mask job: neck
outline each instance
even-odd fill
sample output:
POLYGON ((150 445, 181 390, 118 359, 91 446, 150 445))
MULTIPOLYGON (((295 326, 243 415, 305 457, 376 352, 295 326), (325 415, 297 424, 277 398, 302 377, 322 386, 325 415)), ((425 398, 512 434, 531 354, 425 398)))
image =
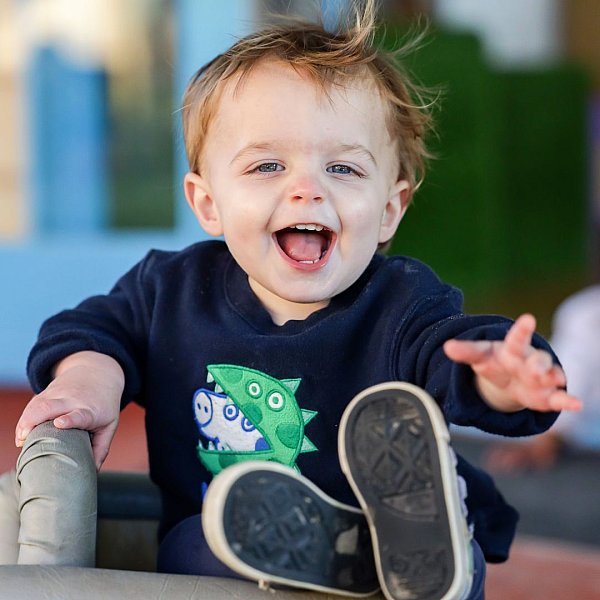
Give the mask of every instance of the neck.
POLYGON ((327 299, 320 301, 303 303, 290 301, 280 297, 265 288, 252 279, 249 279, 249 285, 271 317, 274 323, 280 326, 291 320, 304 320, 317 311, 326 307, 331 300, 327 299))

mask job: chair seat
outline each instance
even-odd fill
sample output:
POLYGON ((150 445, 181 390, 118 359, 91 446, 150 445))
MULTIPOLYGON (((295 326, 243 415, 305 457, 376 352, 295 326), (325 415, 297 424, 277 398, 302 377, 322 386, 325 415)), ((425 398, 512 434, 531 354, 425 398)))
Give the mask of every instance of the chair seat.
MULTIPOLYGON (((278 600, 344 600, 343 596, 298 590, 278 590, 273 594, 259 588, 255 583, 231 579, 150 573, 138 573, 129 571, 92 568, 41 566, 0 566, 0 600, 13 600, 17 598, 26 598, 30 600, 79 600, 83 598, 90 600, 161 600, 167 598, 171 600, 229 600, 236 598, 247 600, 267 600, 271 598, 278 600)), ((369 597, 375 600, 384 599, 380 594, 369 597)))

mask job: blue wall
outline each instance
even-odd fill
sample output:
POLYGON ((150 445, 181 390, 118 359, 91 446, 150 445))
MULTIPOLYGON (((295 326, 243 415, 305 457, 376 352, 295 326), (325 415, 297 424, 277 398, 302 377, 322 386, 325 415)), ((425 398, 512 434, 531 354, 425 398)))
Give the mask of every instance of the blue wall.
MULTIPOLYGON (((0 386, 26 385, 25 367, 27 355, 42 322, 57 311, 74 305, 87 296, 108 291, 121 274, 142 258, 150 248, 177 249, 205 237, 186 204, 178 184, 176 225, 173 231, 129 232, 118 233, 107 228, 108 179, 106 162, 108 135, 106 75, 100 70, 87 70, 75 66, 53 48, 38 48, 34 53, 26 75, 28 103, 27 144, 30 149, 25 183, 30 211, 30 233, 24 241, 0 243, 0 386)), ((178 0, 175 4, 176 42, 175 95, 174 106, 178 107, 186 82, 200 66, 231 45, 237 36, 245 35, 254 24, 254 3, 248 0, 178 0)), ((178 138, 176 155, 177 175, 180 180, 186 168, 181 142, 178 138)), ((175 129, 179 137, 180 128, 178 123, 175 129)))

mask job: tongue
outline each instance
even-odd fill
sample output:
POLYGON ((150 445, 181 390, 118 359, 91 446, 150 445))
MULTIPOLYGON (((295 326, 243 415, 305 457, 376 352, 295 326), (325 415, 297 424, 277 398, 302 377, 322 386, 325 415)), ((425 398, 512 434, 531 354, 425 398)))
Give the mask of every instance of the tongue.
POLYGON ((324 245, 324 239, 320 234, 316 233, 294 232, 287 231, 279 233, 278 240, 280 245, 284 252, 291 258, 297 261, 308 261, 313 262, 319 259, 323 253, 324 245))

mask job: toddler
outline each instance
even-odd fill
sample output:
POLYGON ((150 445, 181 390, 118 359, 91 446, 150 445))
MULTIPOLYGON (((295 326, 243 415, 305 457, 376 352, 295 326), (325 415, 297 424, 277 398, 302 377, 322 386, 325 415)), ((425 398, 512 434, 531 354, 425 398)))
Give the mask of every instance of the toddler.
POLYGON ((40 422, 52 419, 57 427, 89 429, 97 467, 105 460, 123 406, 134 400, 145 408, 150 474, 162 492, 159 569, 172 572, 231 575, 232 571, 261 580, 357 595, 373 593, 380 585, 388 598, 478 598, 483 596, 484 560, 506 559, 517 516, 499 495, 487 475, 458 458, 458 474, 466 483, 468 520, 475 539, 467 538, 454 463, 448 451, 444 420, 510 436, 528 435, 548 429, 560 409, 578 409, 579 401, 565 392, 565 378, 547 344, 535 334, 534 317, 524 315, 514 323, 502 317, 464 315, 461 294, 416 259, 377 253, 395 233, 422 178, 427 154, 423 139, 430 120, 416 87, 374 42, 375 2, 353 2, 349 22, 333 34, 316 25, 292 21, 243 38, 194 75, 183 100, 184 134, 190 170, 183 181, 187 200, 205 233, 224 240, 203 241, 175 253, 154 250, 123 276, 108 294, 93 297, 51 318, 43 325, 28 362, 28 374, 35 393, 16 426, 17 445, 40 422), (259 540, 262 511, 270 502, 298 517, 259 540), (268 548, 294 547, 293 552, 274 560, 268 548), (413 481, 407 488, 393 478, 402 471, 413 481), (203 510, 203 498, 210 480, 223 471, 210 490, 203 510), (302 536, 324 534, 303 547, 302 536), (200 522, 202 511, 208 544, 204 539, 200 522))

